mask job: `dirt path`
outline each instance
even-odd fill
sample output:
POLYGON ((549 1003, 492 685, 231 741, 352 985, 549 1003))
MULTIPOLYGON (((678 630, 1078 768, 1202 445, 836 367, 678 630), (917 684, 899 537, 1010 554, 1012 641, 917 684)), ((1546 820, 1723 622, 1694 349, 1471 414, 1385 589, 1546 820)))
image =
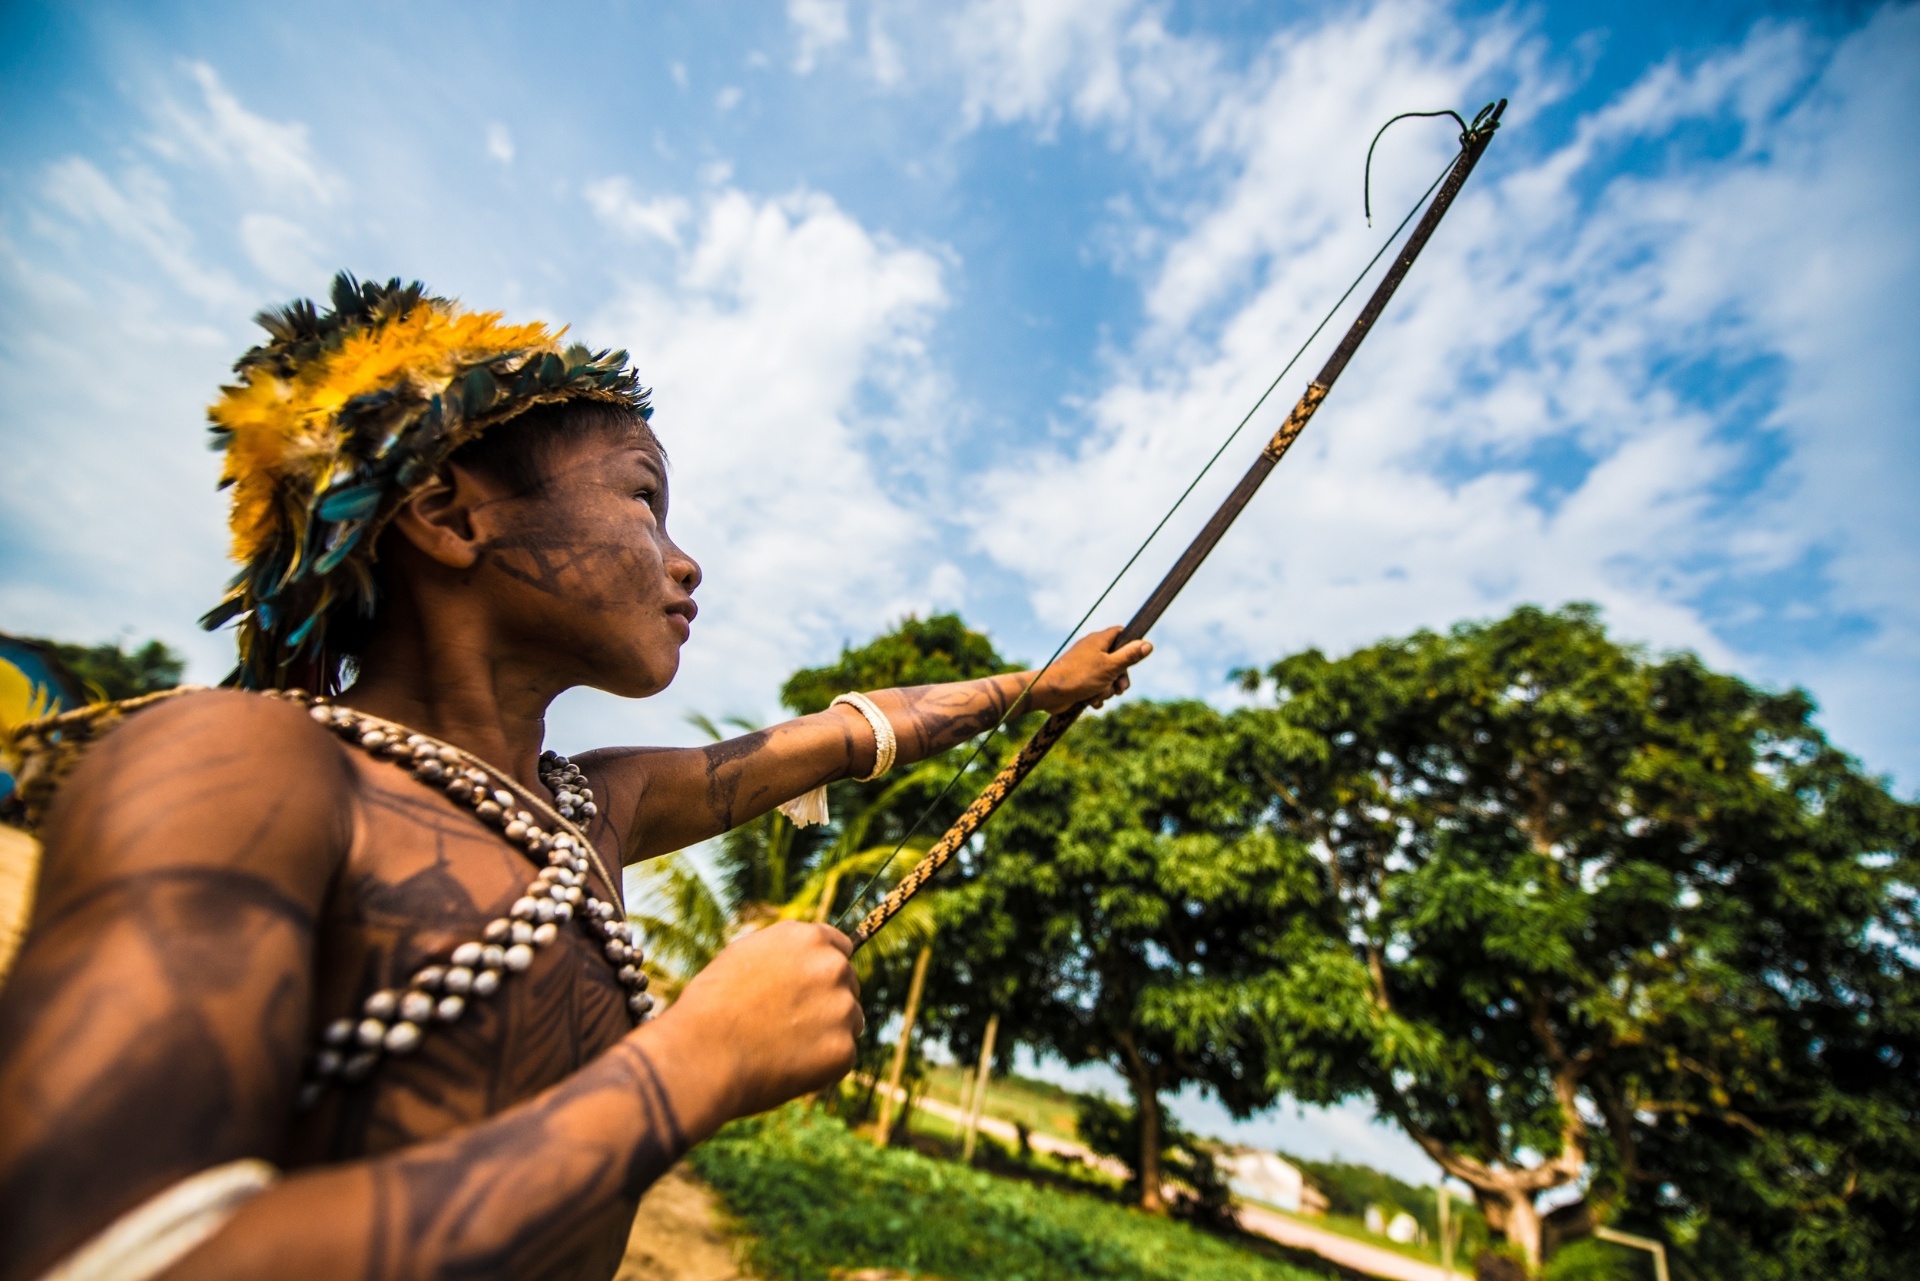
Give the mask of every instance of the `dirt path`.
POLYGON ((640 1203, 625 1258, 614 1281, 750 1281, 751 1275, 737 1261, 736 1236, 713 1191, 689 1177, 683 1167, 677 1166, 654 1184, 640 1203))
POLYGON ((1438 1266, 1404 1256, 1254 1205, 1238 1204, 1235 1208, 1236 1218, 1243 1229, 1296 1249, 1304 1249, 1341 1266, 1391 1281, 1466 1281, 1464 1273, 1444 1271, 1438 1266))

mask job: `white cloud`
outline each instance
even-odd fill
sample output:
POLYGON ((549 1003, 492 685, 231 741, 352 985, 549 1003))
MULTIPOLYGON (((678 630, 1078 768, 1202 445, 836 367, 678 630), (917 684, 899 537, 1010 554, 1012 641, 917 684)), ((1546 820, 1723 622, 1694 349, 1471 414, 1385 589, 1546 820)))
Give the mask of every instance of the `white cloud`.
POLYGON ((602 224, 631 239, 653 238, 675 246, 680 243, 681 228, 691 216, 691 205, 686 199, 676 196, 662 196, 644 200, 634 193, 630 182, 622 177, 613 177, 588 184, 583 190, 588 202, 602 224))
POLYGON ((876 83, 884 88, 892 88, 902 83, 906 75, 906 67, 900 48, 883 27, 879 13, 870 15, 868 31, 868 60, 871 73, 876 83))
POLYGON ((174 158, 199 157, 227 170, 245 173, 270 194, 327 205, 342 195, 343 184, 320 164, 309 144, 307 126, 296 122, 276 122, 248 111, 226 88, 213 68, 202 62, 191 62, 185 69, 201 90, 201 105, 198 111, 167 97, 157 105, 156 114, 164 126, 161 134, 152 140, 157 150, 174 158))
POLYGON ((818 54, 847 41, 850 33, 846 0, 787 0, 787 17, 795 32, 796 46, 793 68, 796 74, 807 75, 814 69, 818 54))
POLYGON ((515 158, 515 147, 511 132, 506 125, 497 122, 489 124, 486 133, 486 150, 491 157, 503 165, 509 165, 515 158))
MULTIPOLYGON (((1881 631, 1846 678, 1815 678, 1841 740, 1881 760, 1920 756, 1914 730, 1885 725, 1884 707, 1920 705, 1920 620, 1909 582, 1920 538, 1912 503, 1914 391, 1901 348, 1919 328, 1920 264, 1902 211, 1913 208, 1917 169, 1895 123, 1920 108, 1896 61, 1920 54, 1920 12, 1889 9, 1827 59, 1797 28, 1760 26, 1742 46, 1694 66, 1664 65, 1583 121, 1565 147, 1528 156, 1523 107, 1310 431, 1168 619, 1153 688, 1208 690, 1230 661, 1261 660, 1307 642, 1338 646, 1534 601, 1599 600, 1621 632, 1774 675, 1727 636, 1709 598, 1715 589, 1828 554, 1837 605, 1871 614, 1881 631), (1784 389, 1771 412, 1745 398, 1692 395, 1686 370, 1777 361, 1784 389), (1662 150, 1707 125, 1735 132, 1727 154, 1613 171, 1624 148, 1662 150), (1790 460, 1760 484, 1753 453, 1774 435, 1794 442, 1790 460), (1555 470, 1537 460, 1549 448, 1583 460, 1555 470)), ((1190 131, 1184 152, 1225 172, 1216 197, 1193 209, 1144 283, 1149 324, 1088 408, 1082 444, 1036 451, 992 476, 975 527, 981 547, 1026 581, 1044 619, 1069 620, 1249 402, 1381 235, 1359 226, 1355 159, 1372 122, 1405 108, 1463 101, 1481 83, 1529 81, 1528 108, 1552 93, 1524 28, 1504 16, 1466 26, 1431 4, 1386 4, 1285 33, 1190 131)), ((1046 122, 1083 102, 1140 103, 1125 87, 1151 67, 1125 61, 1126 15, 1088 3, 1071 22, 1031 5, 1000 46, 1017 51, 982 110, 1046 122)), ((1376 163, 1376 208, 1403 208, 1452 150, 1450 129, 1390 135, 1376 163)), ((1137 600, 1252 456, 1249 438, 1118 599, 1137 600)), ((1253 432, 1270 432, 1332 339, 1324 338, 1253 432)))
POLYGON ((243 216, 240 226, 241 243, 249 258, 266 279, 287 289, 317 289, 325 285, 329 273, 318 262, 319 248, 311 234, 300 224, 274 215, 255 212, 243 216))
POLYGON ((953 45, 966 76, 963 111, 969 122, 987 118, 1002 122, 1028 117, 1047 122, 1057 118, 1061 97, 1085 120, 1114 115, 1122 109, 1124 90, 1121 66, 1125 33, 1136 5, 1133 0, 974 0, 952 19, 953 45))
POLYGON ((806 192, 767 200, 726 187, 710 196, 669 277, 636 280, 584 330, 641 354, 641 374, 655 389, 655 424, 672 459, 673 534, 703 565, 702 612, 680 681, 645 711, 588 696, 570 696, 555 734, 631 736, 634 715, 658 726, 666 708, 761 712, 781 675, 851 636, 866 635, 911 610, 952 603, 965 584, 932 544, 930 522, 902 503, 872 463, 871 438, 892 425, 873 399, 929 401, 926 326, 947 300, 940 261, 928 253, 877 238, 825 196, 806 192), (747 706, 716 706, 715 698, 753 698, 747 706))
POLYGON ((178 287, 200 301, 217 305, 234 302, 242 294, 226 274, 197 260, 192 233, 173 213, 168 188, 155 174, 141 166, 132 166, 117 183, 84 157, 66 157, 48 167, 40 190, 50 212, 64 216, 67 227, 52 229, 59 236, 72 229, 102 230, 151 262, 178 287))

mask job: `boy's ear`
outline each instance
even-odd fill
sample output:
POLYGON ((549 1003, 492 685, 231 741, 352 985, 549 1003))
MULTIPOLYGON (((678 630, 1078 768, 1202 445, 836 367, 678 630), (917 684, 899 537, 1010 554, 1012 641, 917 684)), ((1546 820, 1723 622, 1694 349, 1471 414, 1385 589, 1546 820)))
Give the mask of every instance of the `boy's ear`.
POLYGON ((407 498, 396 511, 390 525, 425 556, 451 569, 467 570, 479 561, 486 540, 474 513, 499 497, 480 477, 461 467, 448 465, 432 480, 407 498))

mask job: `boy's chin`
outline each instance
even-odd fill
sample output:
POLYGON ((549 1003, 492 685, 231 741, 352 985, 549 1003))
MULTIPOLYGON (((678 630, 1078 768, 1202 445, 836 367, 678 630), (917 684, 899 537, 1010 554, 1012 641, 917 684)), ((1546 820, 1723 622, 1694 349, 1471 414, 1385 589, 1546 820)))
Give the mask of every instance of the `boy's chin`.
POLYGON ((619 697, 628 698, 644 698, 660 693, 668 687, 677 674, 679 663, 678 646, 666 655, 646 655, 645 661, 621 664, 618 670, 603 673, 602 678, 593 682, 596 688, 619 697))

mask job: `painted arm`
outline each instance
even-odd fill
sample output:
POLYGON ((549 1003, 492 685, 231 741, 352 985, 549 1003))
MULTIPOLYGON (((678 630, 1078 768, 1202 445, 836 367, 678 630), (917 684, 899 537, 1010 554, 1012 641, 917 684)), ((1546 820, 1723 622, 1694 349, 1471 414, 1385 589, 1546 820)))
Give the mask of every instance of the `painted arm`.
MULTIPOLYGON (((603 749, 577 759, 594 787, 609 837, 596 837, 602 848, 619 848, 628 863, 654 857, 721 834, 817 786, 871 772, 877 747, 871 726, 857 709, 843 705, 734 739, 695 749, 603 749)), ((1128 669, 1153 651, 1150 642, 1136 641, 1109 653, 1117 627, 1081 637, 1033 686, 1023 707, 1012 706, 1034 678, 1034 672, 1011 673, 970 681, 867 692, 892 725, 897 742, 896 768, 928 758, 988 730, 1010 714, 1027 710, 1056 711, 1083 702, 1101 703, 1129 688, 1128 669)))
MULTIPOLYGON (((197 1172, 243 1158, 278 1160, 310 1031, 314 922, 352 841, 355 782, 342 752, 295 707, 239 694, 198 694, 141 714, 91 747, 49 816, 42 884, 28 938, 0 1000, 0 1281, 34 1279, 126 1212, 197 1172)), ((635 1197, 683 1151, 729 1117, 768 1106, 837 1077, 851 1062, 859 1012, 843 936, 820 926, 768 929, 724 953, 670 1010, 554 1089, 430 1144, 294 1175, 248 1202, 236 1217, 171 1271, 177 1277, 391 1277, 564 1275, 567 1266, 621 1238, 635 1197)))

